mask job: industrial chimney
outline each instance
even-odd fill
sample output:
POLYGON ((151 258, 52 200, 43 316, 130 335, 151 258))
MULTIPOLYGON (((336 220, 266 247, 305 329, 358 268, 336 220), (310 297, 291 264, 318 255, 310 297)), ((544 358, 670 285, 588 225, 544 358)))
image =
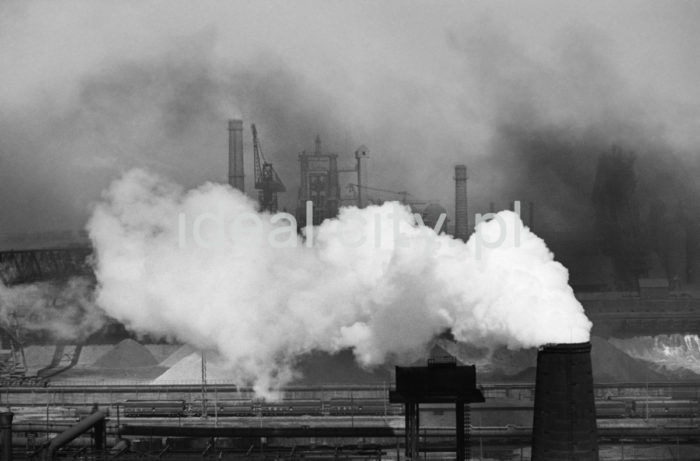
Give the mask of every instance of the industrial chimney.
POLYGON ((567 344, 552 344, 541 347, 538 352, 531 461, 599 461, 598 450, 596 418, 591 361, 590 355, 591 347, 590 342, 567 344))
POLYGON ((464 241, 468 240, 469 234, 469 228, 467 202, 467 166, 459 164, 455 166, 455 221, 454 236, 464 241))
POLYGON ((243 124, 242 120, 235 119, 228 122, 229 138, 229 164, 228 181, 231 186, 245 193, 244 180, 243 157, 243 124))

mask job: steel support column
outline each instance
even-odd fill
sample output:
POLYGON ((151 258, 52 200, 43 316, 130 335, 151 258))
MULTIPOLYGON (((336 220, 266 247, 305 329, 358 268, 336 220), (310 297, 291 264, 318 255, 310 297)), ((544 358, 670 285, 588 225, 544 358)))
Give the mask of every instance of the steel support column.
POLYGON ((418 459, 419 424, 419 403, 410 401, 405 403, 405 455, 407 459, 414 460, 418 459))
POLYGON ((465 461, 465 429, 464 406, 464 400, 458 400, 455 404, 456 420, 456 461, 465 461))

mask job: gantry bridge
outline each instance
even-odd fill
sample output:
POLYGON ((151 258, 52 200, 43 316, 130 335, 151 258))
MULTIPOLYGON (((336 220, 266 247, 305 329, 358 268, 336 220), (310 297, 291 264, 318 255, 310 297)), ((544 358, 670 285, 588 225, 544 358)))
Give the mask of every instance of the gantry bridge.
POLYGON ((90 262, 90 257, 92 253, 92 247, 82 247, 38 249, 32 250, 18 250, 0 251, 0 280, 6 286, 18 285, 43 281, 60 281, 79 276, 94 278, 94 274, 90 262))
MULTIPOLYGON (((86 277, 94 281, 94 274, 90 262, 91 248, 86 246, 79 247, 0 251, 0 282, 6 287, 11 287, 42 282, 61 283, 73 277, 86 277)), ((22 336, 22 326, 13 312, 13 306, 4 306, 9 307, 10 317, 6 319, 0 319, 0 377, 3 381, 14 380, 25 383, 27 367, 22 336)), ((73 354, 77 360, 79 349, 77 354, 73 354)))

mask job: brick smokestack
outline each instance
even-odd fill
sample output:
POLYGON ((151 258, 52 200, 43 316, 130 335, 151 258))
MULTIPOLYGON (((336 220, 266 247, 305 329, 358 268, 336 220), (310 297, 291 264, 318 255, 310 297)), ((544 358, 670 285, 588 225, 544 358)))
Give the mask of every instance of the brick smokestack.
POLYGON ((455 166, 455 221, 454 236, 464 241, 468 240, 469 234, 468 208, 467 206, 467 166, 459 164, 455 166))
POLYGON ((558 344, 547 345, 540 348, 538 354, 533 428, 532 461, 599 461, 598 450, 596 418, 590 350, 592 344, 588 343, 558 344))
POLYGON ((229 164, 228 181, 231 186, 245 193, 243 161, 243 121, 237 120, 228 120, 229 140, 229 164))

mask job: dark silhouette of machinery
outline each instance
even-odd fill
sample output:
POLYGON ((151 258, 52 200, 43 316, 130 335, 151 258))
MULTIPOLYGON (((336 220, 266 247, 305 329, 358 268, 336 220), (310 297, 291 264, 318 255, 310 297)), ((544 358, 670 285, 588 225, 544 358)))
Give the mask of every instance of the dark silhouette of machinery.
POLYGON ((456 460, 462 461, 470 458, 468 403, 485 402, 483 394, 476 386, 476 366, 458 366, 456 359, 448 354, 428 360, 428 366, 395 367, 396 384, 395 389, 389 392, 389 402, 404 404, 405 426, 405 449, 406 459, 419 459, 420 419, 419 403, 450 403, 455 405, 456 422, 455 426, 456 460))
POLYGON ((276 212, 278 208, 277 193, 286 191, 286 188, 270 162, 266 161, 261 149, 255 124, 251 124, 251 129, 253 134, 255 187, 258 191, 259 211, 276 212))

